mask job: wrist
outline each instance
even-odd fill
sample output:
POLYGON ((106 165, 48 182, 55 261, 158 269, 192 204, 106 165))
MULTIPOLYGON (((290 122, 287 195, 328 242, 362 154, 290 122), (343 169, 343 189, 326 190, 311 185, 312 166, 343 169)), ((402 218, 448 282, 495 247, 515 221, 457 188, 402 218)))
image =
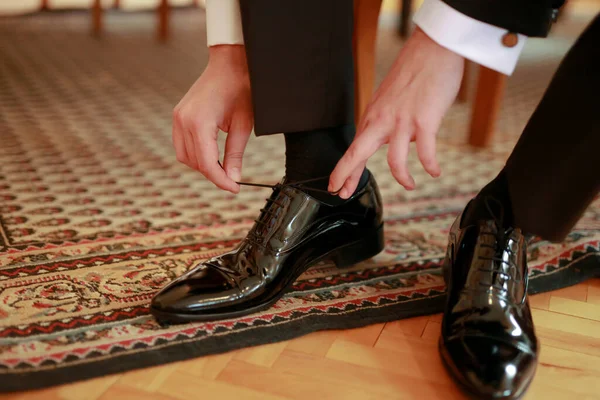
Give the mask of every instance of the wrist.
POLYGON ((245 49, 244 45, 217 45, 209 47, 209 64, 217 66, 219 68, 229 68, 239 72, 247 72, 247 65, 245 49))
POLYGON ((418 48, 428 47, 435 50, 437 54, 442 53, 449 57, 454 58, 458 60, 464 60, 464 57, 460 54, 453 51, 441 45, 434 40, 428 35, 422 29, 416 26, 411 37, 412 39, 414 36, 414 42, 418 48))

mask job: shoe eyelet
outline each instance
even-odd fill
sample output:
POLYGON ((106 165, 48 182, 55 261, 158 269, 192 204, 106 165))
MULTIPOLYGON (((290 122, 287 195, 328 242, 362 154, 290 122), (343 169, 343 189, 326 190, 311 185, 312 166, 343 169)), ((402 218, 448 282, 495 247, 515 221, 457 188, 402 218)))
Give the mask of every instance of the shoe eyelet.
POLYGON ((252 268, 248 267, 247 266, 246 271, 248 274, 252 274, 253 271, 252 268))

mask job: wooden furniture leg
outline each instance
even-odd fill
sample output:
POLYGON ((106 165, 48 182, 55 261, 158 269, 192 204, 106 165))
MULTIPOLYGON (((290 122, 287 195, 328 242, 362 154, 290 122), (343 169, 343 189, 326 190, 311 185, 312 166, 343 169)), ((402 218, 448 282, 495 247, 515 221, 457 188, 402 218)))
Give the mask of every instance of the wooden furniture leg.
POLYGON ((40 10, 47 10, 48 8, 48 0, 41 0, 40 6, 40 10))
POLYGON ((400 31, 400 36, 405 39, 409 36, 410 26, 410 18, 412 11, 412 6, 413 0, 400 0, 401 15, 400 16, 400 25, 399 29, 400 31))
POLYGON ((490 143, 500 109, 505 85, 506 75, 482 66, 481 65, 478 80, 476 97, 473 106, 471 120, 469 139, 469 144, 478 147, 485 147, 490 143))
POLYGON ((161 0, 157 11, 158 13, 158 23, 157 36, 159 41, 167 41, 169 34, 169 14, 170 12, 168 0, 161 0))
POLYGON ((566 14, 570 11, 568 9, 570 8, 572 1, 568 0, 565 0, 565 1, 562 7, 558 10, 557 19, 557 20, 563 18, 565 14, 566 14))
POLYGON ((101 0, 94 0, 92 7, 92 33, 97 36, 101 34, 103 26, 103 11, 101 3, 101 0))
POLYGON ((469 77, 471 66, 471 62, 465 58, 464 64, 464 68, 463 75, 460 88, 457 97, 457 101, 460 103, 464 103, 468 101, 469 89, 469 77))
POLYGON ((353 39, 355 94, 355 119, 358 123, 362 114, 371 98, 373 91, 375 75, 375 46, 379 14, 382 0, 354 0, 354 28, 353 39))

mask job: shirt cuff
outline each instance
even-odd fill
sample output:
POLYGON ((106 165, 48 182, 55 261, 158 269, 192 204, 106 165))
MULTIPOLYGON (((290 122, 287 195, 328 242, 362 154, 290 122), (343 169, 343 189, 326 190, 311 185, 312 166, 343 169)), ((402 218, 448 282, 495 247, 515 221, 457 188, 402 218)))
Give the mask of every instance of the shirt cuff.
POLYGON ((239 0, 206 0, 206 14, 207 36, 207 43, 209 47, 211 46, 227 44, 234 45, 240 45, 244 44, 240 11, 239 0))
POLYGON ((505 29, 474 19, 459 12, 445 3, 441 0, 426 0, 414 16, 413 20, 429 37, 440 45, 474 62, 507 75, 511 75, 515 68, 519 57, 526 41, 527 37, 521 34, 509 33, 505 29), (518 39, 507 45, 503 43, 507 34, 512 35, 518 39))

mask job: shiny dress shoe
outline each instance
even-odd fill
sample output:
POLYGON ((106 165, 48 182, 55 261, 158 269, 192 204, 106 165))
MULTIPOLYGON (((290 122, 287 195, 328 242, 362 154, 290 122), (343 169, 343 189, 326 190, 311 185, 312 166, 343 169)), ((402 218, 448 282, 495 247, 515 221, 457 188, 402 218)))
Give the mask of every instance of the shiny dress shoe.
POLYGON ((330 205, 318 200, 310 195, 311 190, 295 183, 282 183, 274 186, 272 194, 252 229, 236 248, 231 251, 208 260, 193 268, 160 291, 152 300, 150 311, 161 322, 205 321, 239 317, 268 308, 275 303, 304 271, 320 261, 332 261, 338 267, 350 266, 378 254, 384 247, 381 197, 374 177, 370 176, 367 184, 350 198, 340 204, 330 205))
MULTIPOLYGON (((526 241, 520 230, 516 228, 503 229, 501 220, 495 219, 481 221, 477 224, 461 226, 464 213, 455 222, 450 232, 448 252, 443 266, 448 298, 443 318, 441 338, 439 344, 442 359, 451 375, 464 390, 478 399, 518 399, 524 394, 534 376, 537 364, 538 343, 536 338, 527 296, 526 241)), ((475 198, 473 202, 491 200, 475 198)))

